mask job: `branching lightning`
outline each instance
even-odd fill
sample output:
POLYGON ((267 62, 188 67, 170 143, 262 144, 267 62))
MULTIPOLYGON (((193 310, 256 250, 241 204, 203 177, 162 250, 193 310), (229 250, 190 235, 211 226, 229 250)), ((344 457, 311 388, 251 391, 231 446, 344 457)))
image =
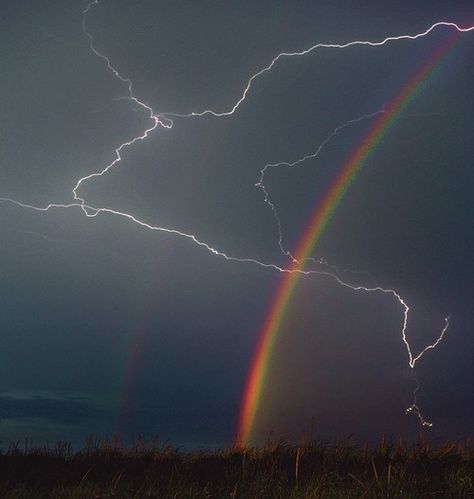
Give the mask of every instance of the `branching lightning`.
MULTIPOLYGON (((283 240, 282 226, 277 207, 271 199, 268 191, 265 185, 264 181, 267 170, 282 167, 295 168, 308 160, 317 158, 326 145, 340 132, 344 129, 354 124, 366 119, 371 118, 386 111, 382 109, 373 113, 364 115, 358 118, 350 120, 343 124, 335 128, 317 148, 314 152, 306 155, 292 162, 282 162, 266 164, 260 171, 260 178, 254 186, 262 190, 264 197, 264 202, 269 206, 272 211, 276 221, 278 232, 278 244, 280 249, 283 254, 290 257, 293 263, 297 263, 298 261, 291 252, 284 247, 283 240)), ((311 259, 317 263, 323 263, 323 261, 311 259)))
POLYGON ((407 340, 405 334, 403 336, 403 340, 407 347, 408 352, 409 356, 409 365, 412 369, 414 374, 415 383, 415 387, 413 391, 413 401, 411 405, 406 409, 405 413, 408 414, 412 413, 417 416, 422 426, 430 427, 434 425, 425 419, 422 414, 418 405, 417 399, 417 395, 420 388, 420 385, 414 369, 416 362, 423 356, 425 352, 431 349, 435 349, 440 342, 443 338, 449 326, 449 315, 445 319, 445 325, 442 330, 440 334, 434 343, 427 346, 420 352, 417 356, 413 357, 407 340))
POLYGON ((99 0, 94 0, 87 5, 83 12, 82 23, 83 31, 89 42, 89 46, 94 55, 106 62, 108 70, 112 72, 116 78, 127 85, 128 91, 128 99, 133 102, 140 108, 146 111, 153 124, 141 134, 122 144, 115 150, 115 159, 101 170, 81 178, 77 182, 72 191, 75 200, 79 202, 82 209, 87 216, 92 217, 97 215, 100 210, 86 206, 84 199, 78 196, 77 192, 82 183, 96 177, 104 175, 118 163, 121 161, 121 151, 139 141, 146 139, 150 133, 154 131, 159 126, 166 128, 171 128, 174 123, 170 120, 162 121, 159 116, 155 114, 152 108, 141 101, 133 94, 133 84, 131 79, 123 77, 112 65, 108 57, 103 54, 96 49, 94 43, 94 39, 87 29, 86 25, 88 13, 93 6, 99 4, 99 0))
POLYGON ((228 111, 217 112, 210 109, 199 112, 191 112, 187 114, 166 113, 167 115, 177 117, 199 117, 207 115, 212 115, 216 117, 222 117, 234 114, 247 97, 248 93, 256 80, 261 76, 271 70, 280 59, 292 57, 300 57, 305 56, 314 51, 321 48, 334 49, 344 49, 355 46, 362 46, 379 47, 392 42, 407 40, 414 40, 425 37, 437 28, 441 26, 453 28, 460 32, 468 32, 474 30, 474 26, 463 28, 457 24, 452 22, 441 21, 433 24, 425 31, 415 34, 405 34, 387 37, 379 41, 372 41, 360 40, 352 41, 342 44, 328 43, 319 43, 299 52, 283 52, 274 57, 270 63, 250 77, 243 92, 239 98, 228 111))
MULTIPOLYGON (((115 157, 112 162, 96 171, 79 179, 72 189, 73 201, 65 204, 51 203, 43 207, 22 202, 6 197, 0 197, 0 201, 12 204, 16 206, 41 212, 47 212, 54 209, 65 209, 78 208, 89 218, 102 214, 106 214, 121 217, 147 230, 169 233, 187 239, 214 255, 231 262, 246 263, 282 273, 296 273, 306 276, 315 274, 333 279, 340 285, 356 292, 381 293, 392 296, 399 304, 404 312, 401 329, 401 337, 408 355, 408 366, 413 370, 418 362, 428 350, 435 349, 442 340, 449 326, 449 317, 445 317, 445 324, 441 332, 434 342, 423 349, 417 354, 413 352, 407 337, 408 318, 410 309, 406 302, 397 291, 378 286, 372 287, 351 284, 343 280, 337 272, 298 268, 294 265, 288 268, 251 258, 243 258, 229 255, 202 241, 196 235, 186 233, 174 228, 160 227, 139 219, 131 214, 104 207, 95 207, 85 201, 78 192, 85 182, 104 175, 122 160, 121 153, 127 148, 145 139, 159 127, 169 129, 173 127, 173 122, 170 117, 185 118, 206 116, 222 117, 233 115, 245 100, 250 90, 260 76, 270 71, 281 59, 293 57, 302 57, 318 49, 343 49, 355 46, 379 47, 389 43, 406 40, 412 41, 426 36, 439 27, 448 27, 463 33, 473 31, 474 26, 462 28, 457 23, 442 21, 434 23, 426 30, 416 34, 405 34, 387 37, 379 41, 356 40, 341 44, 329 43, 319 43, 299 52, 281 52, 266 66, 250 77, 239 99, 226 111, 218 112, 210 109, 199 112, 192 112, 187 114, 163 113, 158 114, 148 105, 135 96, 131 79, 122 76, 107 56, 101 53, 95 46, 93 37, 87 29, 87 19, 93 7, 99 5, 99 0, 92 0, 83 11, 82 22, 83 32, 89 43, 89 48, 96 57, 104 61, 108 70, 121 82, 127 86, 127 96, 122 98, 128 99, 147 114, 151 124, 141 134, 119 145, 115 150, 115 157)), ((270 198, 264 184, 264 178, 268 169, 283 166, 292 168, 311 158, 316 158, 329 141, 345 128, 384 112, 384 109, 347 121, 333 130, 314 152, 295 161, 267 164, 261 169, 259 181, 255 185, 262 190, 265 202, 273 211, 278 228, 279 239, 278 244, 282 252, 289 257, 293 264, 297 262, 291 252, 284 247, 282 230, 277 208, 270 198)), ((417 414, 422 425, 431 426, 422 416, 417 404, 417 394, 419 386, 418 380, 413 395, 413 403, 405 412, 417 414)), ((326 264, 322 259, 315 263, 326 264)))

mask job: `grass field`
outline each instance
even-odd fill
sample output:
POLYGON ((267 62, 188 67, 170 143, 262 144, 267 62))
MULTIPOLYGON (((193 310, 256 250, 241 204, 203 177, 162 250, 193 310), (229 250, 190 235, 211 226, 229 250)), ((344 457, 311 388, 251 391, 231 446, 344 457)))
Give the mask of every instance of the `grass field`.
POLYGON ((313 442, 302 445, 289 445, 282 441, 268 445, 264 448, 228 449, 217 451, 195 451, 187 452, 139 440, 128 449, 92 438, 83 450, 74 453, 69 443, 59 443, 50 448, 29 449, 26 444, 14 443, 0 456, 0 498, 174 498, 178 499, 191 498, 322 498, 474 498, 474 451, 469 442, 451 443, 435 446, 423 441, 416 443, 396 443, 383 441, 375 447, 359 446, 350 442, 331 443, 313 442))

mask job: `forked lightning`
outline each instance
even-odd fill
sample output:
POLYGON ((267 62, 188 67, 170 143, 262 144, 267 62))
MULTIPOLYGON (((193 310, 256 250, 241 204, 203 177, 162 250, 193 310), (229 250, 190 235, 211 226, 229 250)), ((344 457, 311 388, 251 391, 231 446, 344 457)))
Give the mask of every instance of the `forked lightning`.
MULTIPOLYGON (((319 43, 299 52, 281 52, 267 65, 250 77, 239 99, 225 111, 218 112, 210 109, 186 114, 180 114, 168 112, 158 114, 148 105, 136 97, 131 79, 122 76, 112 64, 109 58, 96 49, 93 37, 87 29, 87 19, 93 7, 99 5, 99 0, 93 0, 83 11, 82 24, 84 35, 88 40, 90 49, 95 56, 103 60, 109 70, 117 79, 126 84, 128 93, 126 97, 146 113, 151 124, 139 135, 119 145, 115 150, 115 158, 112 162, 96 171, 79 179, 72 189, 73 202, 65 204, 51 203, 43 207, 29 204, 5 197, 0 198, 0 201, 7 202, 22 208, 43 212, 55 209, 64 209, 79 208, 88 217, 95 217, 100 214, 107 214, 124 218, 148 230, 173 234, 187 239, 211 253, 228 261, 251 264, 283 273, 297 273, 303 276, 315 274, 332 278, 339 284, 356 292, 379 293, 390 295, 397 300, 403 311, 401 337, 408 355, 408 366, 413 370, 418 362, 428 350, 435 349, 442 340, 449 326, 449 317, 445 317, 445 324, 435 341, 416 354, 413 352, 407 337, 408 318, 410 309, 407 303, 395 290, 378 287, 369 287, 351 284, 342 280, 338 273, 321 270, 304 270, 289 250, 284 248, 282 229, 276 206, 271 200, 263 182, 267 169, 282 166, 293 167, 306 160, 317 156, 327 143, 337 135, 344 128, 384 112, 383 109, 349 121, 334 129, 313 153, 291 163, 283 162, 265 165, 260 172, 260 177, 256 185, 263 191, 264 201, 273 211, 278 227, 279 240, 278 244, 282 252, 290 258, 292 265, 287 268, 252 258, 236 257, 220 251, 206 242, 200 240, 197 236, 183 232, 175 228, 160 227, 141 220, 131 214, 104 207, 96 207, 89 204, 80 196, 79 191, 83 183, 104 175, 121 161, 123 150, 146 138, 159 127, 169 129, 173 127, 172 118, 189 118, 209 115, 221 117, 234 115, 238 109, 244 102, 250 90, 260 76, 270 71, 282 59, 292 57, 302 57, 320 48, 333 49, 343 49, 354 46, 364 46, 379 47, 392 42, 415 40, 427 36, 439 27, 447 27, 462 32, 474 31, 474 25, 464 28, 453 22, 442 21, 434 23, 426 30, 416 34, 405 34, 390 36, 378 41, 358 40, 342 44, 326 43, 319 43)), ((422 425, 431 426, 422 416, 417 403, 418 381, 413 394, 413 404, 405 411, 416 413, 422 425)), ((321 260, 315 263, 326 263, 321 260)))

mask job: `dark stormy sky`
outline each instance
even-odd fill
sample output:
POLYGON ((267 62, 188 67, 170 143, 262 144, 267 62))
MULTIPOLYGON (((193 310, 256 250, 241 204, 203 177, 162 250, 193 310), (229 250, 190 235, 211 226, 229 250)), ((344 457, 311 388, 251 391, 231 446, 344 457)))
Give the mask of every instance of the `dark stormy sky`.
MULTIPOLYGON (((175 445, 210 446, 231 442, 236 426, 241 396, 256 341, 282 274, 253 264, 230 262, 179 236, 147 230, 110 213, 88 218, 77 208, 38 212, 3 202, 0 207, 0 442, 27 437, 38 443, 62 438, 79 444, 88 433, 156 436, 175 445)), ((311 256, 360 273, 344 273, 351 284, 379 285, 397 290, 411 307, 408 335, 416 352, 436 337, 448 312, 451 326, 439 348, 426 354, 417 367, 420 408, 435 426, 426 433, 434 438, 465 436, 472 432, 474 409, 472 394, 474 337, 473 282, 474 32, 461 35, 447 57, 406 109, 361 170, 311 256)), ((119 167, 81 186, 80 194, 90 205, 123 211, 154 225, 178 229, 229 255, 289 266, 279 249, 277 224, 256 183, 264 164, 297 159, 314 151, 337 126, 383 108, 451 31, 441 27, 428 37, 373 48, 319 49, 304 57, 286 58, 256 81, 239 109, 230 117, 175 118, 173 129, 158 128, 145 140, 125 150, 119 167)), ((239 99, 248 79, 283 51, 299 51, 320 42, 337 43, 421 32, 441 20, 474 25, 473 2, 399 1, 213 1, 103 0, 91 9, 86 23, 97 47, 123 76, 133 79, 135 95, 158 113, 225 112, 239 99)), ((56 0, 2 0, 0 8, 0 47, 2 74, 0 81, 0 196, 37 206, 72 202, 72 189, 79 178, 100 170, 114 159, 114 149, 151 126, 143 109, 126 99, 127 88, 90 49, 81 24, 87 2, 56 0)), ((385 295, 357 293, 315 274, 299 282, 275 346, 254 431, 258 441, 273 432, 293 439, 307 432, 314 416, 314 433, 328 439, 354 434, 361 439, 375 439, 382 434, 416 436, 420 430, 416 417, 404 415, 414 383, 400 335, 403 311, 397 301, 385 295)), ((317 158, 296 168, 271 169, 264 182, 280 213, 284 246, 294 248, 314 208, 345 158, 371 125, 370 119, 349 126, 332 140, 317 158)))

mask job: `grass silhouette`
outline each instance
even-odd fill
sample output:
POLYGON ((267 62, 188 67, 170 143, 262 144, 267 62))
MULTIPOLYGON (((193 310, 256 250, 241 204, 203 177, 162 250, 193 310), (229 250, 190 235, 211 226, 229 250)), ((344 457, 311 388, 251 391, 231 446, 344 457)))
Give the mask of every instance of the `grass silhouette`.
POLYGON ((462 498, 474 497, 474 450, 468 441, 433 445, 423 439, 415 443, 382 441, 374 447, 360 446, 350 441, 328 443, 313 441, 300 445, 286 443, 282 440, 268 444, 264 447, 230 448, 215 451, 207 450, 186 451, 139 439, 127 448, 122 448, 117 440, 113 442, 90 437, 82 450, 76 452, 68 442, 59 442, 51 447, 29 448, 27 443, 14 442, 0 456, 0 497, 8 499, 33 498, 202 498, 279 498, 283 499, 302 498, 462 498))

